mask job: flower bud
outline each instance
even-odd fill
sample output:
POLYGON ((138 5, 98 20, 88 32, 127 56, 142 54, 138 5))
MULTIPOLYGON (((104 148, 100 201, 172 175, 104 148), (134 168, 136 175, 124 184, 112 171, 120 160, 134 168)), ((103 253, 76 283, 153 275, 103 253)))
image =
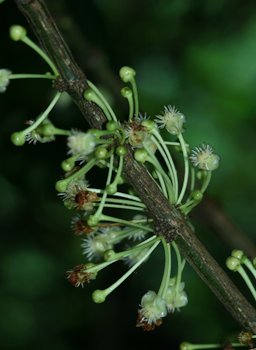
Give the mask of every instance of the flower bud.
POLYGON ((111 131, 115 131, 117 130, 119 126, 117 122, 113 121, 108 121, 106 124, 106 130, 111 131))
POLYGON ((103 303, 105 300, 106 299, 106 295, 104 291, 102 290, 95 290, 92 294, 92 298, 95 303, 103 303))
POLYGON ((151 132, 156 128, 156 123, 152 120, 148 119, 144 119, 141 123, 141 124, 149 134, 151 132))
POLYGON ((227 258, 226 263, 227 268, 231 270, 232 271, 237 271, 241 264, 241 261, 237 258, 232 256, 227 258))
POLYGON ((127 149, 123 146, 118 146, 115 151, 115 153, 119 156, 125 156, 127 153, 127 149))
POLYGON ((137 149, 134 153, 134 157, 137 162, 141 163, 145 163, 147 161, 148 155, 146 150, 142 148, 141 149, 137 149))
POLYGON ((132 91, 129 87, 125 87, 121 89, 121 94, 124 98, 128 98, 132 97, 132 91))
POLYGON ((71 158, 65 159, 66 160, 62 161, 61 166, 64 171, 67 172, 71 171, 74 167, 75 165, 75 161, 74 157, 69 157, 71 158))
POLYGON ((27 33, 25 28, 19 25, 12 25, 10 28, 10 36, 12 40, 17 41, 24 39, 27 33))
POLYGON ((195 191, 193 191, 191 195, 193 199, 197 201, 201 201, 203 197, 203 193, 201 191, 197 190, 195 191))
POLYGON ((64 180, 60 180, 56 182, 55 187, 55 189, 59 192, 65 192, 68 186, 68 182, 64 180))
POLYGON ((14 132, 11 136, 11 140, 14 145, 17 146, 21 146, 25 144, 26 139, 26 135, 22 132, 14 132))
POLYGON ((84 98, 88 101, 94 101, 95 96, 95 92, 91 89, 88 89, 84 91, 84 98))
POLYGON ((112 184, 114 183, 107 185, 105 191, 106 189, 107 194, 115 194, 117 192, 117 188, 116 184, 112 184))
POLYGON ((104 147, 101 146, 99 147, 95 150, 95 157, 98 159, 103 160, 101 159, 106 159, 108 155, 108 150, 104 147))
POLYGON ((244 258, 244 252, 242 250, 238 250, 236 249, 234 250, 233 250, 231 254, 233 258, 234 257, 238 259, 241 260, 242 260, 243 256, 244 258))
POLYGON ((125 66, 121 68, 119 72, 120 77, 122 80, 122 81, 126 83, 127 82, 131 82, 134 78, 134 77, 136 74, 135 70, 130 67, 126 66, 125 66))
POLYGON ((90 226, 97 226, 99 222, 98 218, 94 217, 96 216, 90 215, 87 221, 87 224, 90 226))

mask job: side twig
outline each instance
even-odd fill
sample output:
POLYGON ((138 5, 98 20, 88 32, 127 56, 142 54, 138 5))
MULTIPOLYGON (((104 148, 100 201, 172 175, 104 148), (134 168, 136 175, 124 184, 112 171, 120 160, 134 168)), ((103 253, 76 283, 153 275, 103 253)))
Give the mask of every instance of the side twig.
POLYGON ((196 218, 202 222, 212 230, 225 244, 225 245, 231 249, 239 249, 243 250, 246 255, 253 258, 256 256, 256 247, 255 245, 238 226, 233 223, 228 216, 224 213, 222 209, 214 199, 205 196, 203 205, 201 205, 195 210, 195 214, 196 218))

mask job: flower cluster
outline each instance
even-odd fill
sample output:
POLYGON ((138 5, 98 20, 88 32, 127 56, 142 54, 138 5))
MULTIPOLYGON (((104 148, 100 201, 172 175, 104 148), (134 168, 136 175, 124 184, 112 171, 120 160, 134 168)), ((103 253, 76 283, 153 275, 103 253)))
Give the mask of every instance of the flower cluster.
POLYGON ((251 261, 244 253, 242 250, 238 250, 236 249, 232 251, 231 256, 228 257, 226 261, 226 265, 229 270, 236 272, 238 272, 244 281, 251 293, 255 301, 256 301, 256 284, 255 286, 256 278, 256 258, 255 258, 251 261), (243 266, 245 266, 248 270, 251 273, 252 277, 250 277, 243 266), (254 285, 251 279, 252 278, 254 282, 254 285))
POLYGON ((148 291, 142 298, 141 303, 141 307, 138 312, 137 327, 142 327, 145 331, 149 331, 154 330, 156 326, 162 325, 162 318, 166 316, 167 314, 175 311, 187 305, 188 299, 186 292, 184 290, 184 282, 180 283, 176 283, 176 278, 171 278, 166 292, 162 295, 153 291, 148 291))
POLYGON ((237 339, 223 343, 219 343, 195 344, 188 342, 182 342, 180 345, 180 350, 192 350, 213 349, 233 350, 236 348, 245 347, 245 345, 249 349, 254 350, 254 344, 255 346, 254 340, 256 337, 254 334, 248 331, 243 331, 238 334, 237 339))
MULTIPOLYGON (((120 71, 120 79, 129 85, 122 88, 121 95, 127 100, 129 107, 129 114, 126 121, 122 123, 106 99, 93 83, 88 81, 89 88, 83 94, 85 99, 98 105, 105 114, 107 121, 102 130, 91 129, 87 130, 65 130, 55 127, 48 116, 60 99, 61 92, 57 92, 47 108, 23 130, 12 133, 11 141, 19 147, 27 141, 32 143, 53 141, 60 135, 67 138, 67 158, 62 161, 61 166, 64 173, 63 177, 57 181, 55 187, 67 208, 74 211, 71 227, 75 235, 82 238, 81 245, 81 253, 85 256, 87 263, 80 264, 67 272, 67 279, 75 287, 83 286, 96 278, 99 272, 117 262, 124 262, 128 268, 126 272, 110 286, 102 290, 96 289, 91 296, 96 303, 101 303, 141 265, 149 259, 153 252, 161 246, 164 254, 164 265, 161 282, 158 291, 147 291, 141 299, 137 322, 137 326, 147 330, 152 330, 161 324, 163 317, 185 306, 189 302, 182 277, 185 261, 181 256, 178 245, 166 238, 164 232, 155 233, 153 221, 148 214, 147 209, 139 197, 131 191, 123 173, 124 164, 128 149, 133 152, 134 160, 140 163, 148 172, 170 204, 174 205, 186 216, 202 199, 211 178, 211 173, 219 166, 219 158, 210 146, 205 144, 192 150, 183 137, 186 117, 174 107, 169 105, 164 108, 163 113, 152 118, 140 113, 135 70, 129 67, 122 67, 120 71), (104 184, 99 189, 89 185, 88 178, 92 168, 99 172, 104 184), (182 154, 184 167, 179 174, 175 164, 176 153, 182 154), (166 141, 160 132, 164 127, 169 135, 166 141)), ((8 70, 0 69, 0 92, 5 91, 10 79, 33 78, 57 79, 58 71, 47 55, 28 37, 25 29, 19 26, 13 26, 10 31, 11 38, 16 41, 20 40, 38 53, 50 67, 52 73, 40 74, 13 74, 8 70)))
MULTIPOLYGON (((256 257, 252 260, 247 257, 242 250, 236 249, 231 252, 231 256, 226 259, 226 265, 229 270, 239 273, 252 295, 256 302, 256 289, 255 285, 256 277, 256 257), (246 270, 250 273, 249 275, 246 270)), ((193 344, 189 342, 182 342, 180 345, 180 350, 193 350, 222 348, 225 349, 233 349, 242 347, 247 346, 248 348, 253 350, 255 345, 254 340, 256 337, 254 334, 248 331, 243 331, 238 334, 236 341, 230 342, 224 345, 222 344, 193 344)))

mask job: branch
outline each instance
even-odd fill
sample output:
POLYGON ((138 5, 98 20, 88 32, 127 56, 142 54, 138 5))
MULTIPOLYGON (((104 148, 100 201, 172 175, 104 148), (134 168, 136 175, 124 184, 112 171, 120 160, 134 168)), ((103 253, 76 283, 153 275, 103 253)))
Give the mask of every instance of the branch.
MULTIPOLYGON (((131 149, 125 159, 125 165, 124 174, 129 182, 137 192, 143 202, 145 203, 150 214, 154 220, 157 233, 163 235, 168 241, 176 238, 182 253, 198 274, 210 288, 230 313, 240 324, 244 328, 256 333, 256 311, 242 295, 196 237, 190 228, 182 214, 174 207, 169 204, 167 200, 159 190, 157 185, 147 172, 141 165, 134 161, 131 149)), ((69 93, 88 122, 91 126, 100 128, 105 119, 103 114, 94 104, 86 102, 82 95, 87 86, 85 76, 74 60, 43 0, 15 0, 20 10, 27 19, 35 33, 43 48, 53 61, 57 68, 66 91, 69 93)))

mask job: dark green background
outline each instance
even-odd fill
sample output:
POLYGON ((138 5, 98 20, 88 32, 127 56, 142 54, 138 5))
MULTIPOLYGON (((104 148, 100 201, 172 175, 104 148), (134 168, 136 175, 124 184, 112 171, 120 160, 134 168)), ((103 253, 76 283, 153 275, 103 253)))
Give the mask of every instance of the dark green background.
MULTIPOLYGON (((90 294, 96 288, 105 288, 123 272, 122 266, 107 270, 85 289, 73 289, 65 279, 65 271, 83 261, 79 238, 73 236, 70 230, 71 213, 64 208, 54 189, 54 185, 61 175, 60 162, 65 158, 66 148, 64 140, 60 139, 55 143, 17 148, 10 143, 11 132, 22 129, 25 121, 36 117, 47 105, 52 93, 48 82, 34 81, 12 81, 6 93, 0 96, 1 113, 0 142, 1 157, 0 196, 1 239, 0 252, 1 276, 0 307, 0 349, 72 350, 77 349, 135 349, 153 347, 160 349, 177 349, 180 341, 205 342, 222 341, 239 331, 239 327, 188 266, 184 276, 189 299, 188 307, 164 319, 164 324, 153 333, 145 333, 135 327, 136 313, 141 296, 149 289, 157 289, 163 266, 162 255, 160 251, 131 278, 109 297, 103 305, 96 305, 91 300, 90 294)), ((119 94, 118 70, 123 65, 130 65, 136 69, 142 111, 152 116, 161 112, 165 104, 174 105, 187 116, 186 137, 193 146, 206 142, 214 146, 221 157, 221 167, 214 174, 209 192, 245 232, 255 240, 255 172, 256 150, 255 146, 256 82, 256 1, 220 0, 198 1, 188 0, 130 1, 126 0, 64 1, 47 1, 78 62, 86 72, 87 76, 106 92, 120 111, 125 106, 119 94)), ((7 0, 0 7, 0 66, 16 73, 46 71, 46 66, 31 50, 20 43, 15 43, 8 39, 8 27, 16 22, 28 26, 12 1, 7 0)), ((69 103, 65 108, 64 103, 52 112, 52 118, 56 126, 86 128, 86 124, 76 108, 69 103)), ((229 251, 211 232, 194 221, 199 236, 223 267, 229 251)))

